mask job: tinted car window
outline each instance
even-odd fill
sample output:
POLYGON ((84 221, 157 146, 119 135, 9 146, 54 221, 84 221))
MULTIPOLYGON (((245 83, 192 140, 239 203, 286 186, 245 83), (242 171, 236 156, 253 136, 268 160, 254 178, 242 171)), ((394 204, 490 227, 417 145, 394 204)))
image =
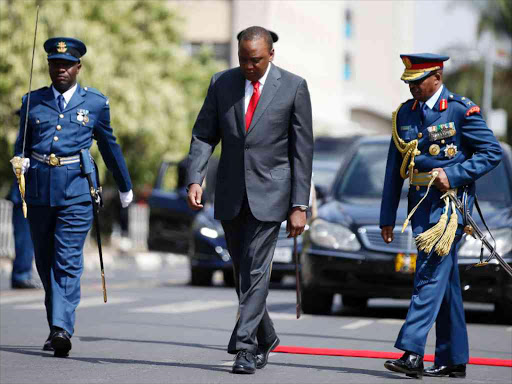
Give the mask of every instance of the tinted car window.
MULTIPOLYGON (((381 199, 385 175, 385 169, 389 144, 385 143, 369 143, 367 144, 362 144, 349 164, 340 181, 336 186, 335 196, 338 200, 358 198, 381 199)), ((494 170, 487 174, 477 181, 477 194, 480 200, 487 201, 503 206, 510 204, 511 188, 512 182, 511 177, 505 166, 504 162, 501 162, 494 170)), ((403 185, 401 198, 405 198, 409 187, 407 179, 403 185)))
POLYGON ((512 194, 511 188, 512 182, 509 172, 508 173, 503 160, 494 170, 485 175, 476 182, 476 191, 479 200, 491 202, 499 206, 503 206, 510 205, 511 201, 510 201, 512 194))
MULTIPOLYGON (((370 199, 380 199, 382 195, 382 190, 384 182, 386 162, 389 145, 372 143, 372 144, 362 144, 350 162, 346 171, 343 175, 341 182, 336 187, 335 195, 337 199, 367 198, 370 199)), ((404 181, 404 186, 402 192, 402 198, 405 197, 408 187, 404 181)))

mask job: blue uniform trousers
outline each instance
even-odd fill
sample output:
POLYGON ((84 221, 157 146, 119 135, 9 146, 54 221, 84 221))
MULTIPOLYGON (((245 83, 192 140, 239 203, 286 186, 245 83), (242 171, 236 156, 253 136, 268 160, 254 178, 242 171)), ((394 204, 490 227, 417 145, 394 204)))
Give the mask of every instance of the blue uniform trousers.
POLYGON ((405 323, 402 327, 395 345, 396 348, 423 356, 428 333, 435 320, 436 324, 436 339, 435 362, 436 366, 463 364, 467 363, 469 358, 468 340, 458 268, 457 257, 457 251, 461 236, 457 235, 453 243, 449 255, 440 258, 433 250, 429 255, 423 252, 418 253, 413 293, 405 323))
POLYGON ((15 258, 13 262, 13 267, 11 277, 11 282, 14 283, 30 280, 32 277, 32 263, 34 255, 34 251, 32 242, 28 220, 23 215, 21 204, 13 204, 12 221, 15 244, 15 258))
POLYGON ((56 326, 64 329, 73 336, 75 319, 75 310, 80 300, 80 280, 83 270, 83 248, 87 234, 91 227, 93 218, 92 203, 87 202, 66 206, 53 207, 29 205, 28 210, 28 217, 34 246, 36 266, 45 290, 45 303, 49 327, 56 326))

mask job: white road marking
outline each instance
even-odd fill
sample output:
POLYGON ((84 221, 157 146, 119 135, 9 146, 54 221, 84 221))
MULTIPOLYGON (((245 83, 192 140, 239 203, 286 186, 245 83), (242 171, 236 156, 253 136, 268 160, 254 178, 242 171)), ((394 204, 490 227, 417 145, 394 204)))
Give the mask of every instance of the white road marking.
POLYGON ((200 300, 193 300, 193 301, 173 303, 155 306, 138 308, 130 310, 129 312, 144 313, 167 313, 171 314, 184 313, 189 313, 203 311, 228 307, 238 306, 238 302, 230 300, 212 300, 208 301, 200 300))
POLYGON ((16 296, 0 296, 0 305, 23 303, 35 301, 40 301, 44 299, 44 295, 42 291, 38 291, 30 295, 16 296))
POLYGON ((150 252, 146 252, 142 253, 135 254, 135 260, 138 268, 144 271, 152 271, 160 269, 162 265, 162 258, 159 254, 150 252))
POLYGON ((381 319, 377 321, 379 322, 378 323, 388 324, 393 325, 401 325, 403 324, 405 320, 401 319, 381 319))
MULTIPOLYGON (((133 298, 109 298, 106 304, 103 302, 103 297, 99 295, 100 296, 94 297, 90 297, 82 298, 78 307, 78 309, 93 307, 104 305, 121 304, 129 303, 137 300, 133 298)), ((44 302, 38 303, 21 305, 14 307, 17 309, 25 309, 34 310, 45 309, 44 302)))
POLYGON ((302 316, 298 319, 296 318, 296 314, 294 313, 271 312, 270 312, 269 314, 272 319, 279 320, 301 320, 301 319, 309 317, 308 315, 300 315, 302 316))
POLYGON ((348 324, 341 327, 341 329, 349 329, 351 330, 361 328, 369 325, 375 322, 372 320, 359 320, 348 324))
POLYGON ((507 328, 506 329, 507 332, 512 332, 512 327, 509 327, 507 328))

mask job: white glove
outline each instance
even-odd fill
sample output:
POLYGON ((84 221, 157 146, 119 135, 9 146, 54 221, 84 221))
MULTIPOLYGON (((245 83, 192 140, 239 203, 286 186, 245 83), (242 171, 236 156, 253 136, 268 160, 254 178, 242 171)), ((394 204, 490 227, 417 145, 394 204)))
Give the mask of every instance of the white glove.
MULTIPOLYGON (((25 174, 28 169, 30 166, 30 159, 28 158, 22 158, 22 161, 21 174, 25 174)), ((16 170, 13 163, 13 171, 16 176, 16 170)))
POLYGON ((122 207, 125 208, 129 206, 133 199, 133 194, 132 190, 127 191, 129 192, 123 192, 119 191, 119 194, 122 207))

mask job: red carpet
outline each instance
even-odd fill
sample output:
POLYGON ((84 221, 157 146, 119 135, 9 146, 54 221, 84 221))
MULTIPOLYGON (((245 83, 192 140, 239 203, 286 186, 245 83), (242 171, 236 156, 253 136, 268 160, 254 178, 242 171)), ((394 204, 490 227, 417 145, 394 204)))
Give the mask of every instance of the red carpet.
MULTIPOLYGON (((332 349, 333 348, 314 348, 290 346, 278 346, 273 352, 297 354, 317 355, 334 356, 356 357, 367 358, 394 359, 400 358, 403 353, 366 350, 332 349)), ((495 366, 512 367, 512 360, 492 358, 470 357, 469 364, 480 365, 495 366)), ((424 355, 424 361, 429 362, 434 362, 434 355, 424 355)))

